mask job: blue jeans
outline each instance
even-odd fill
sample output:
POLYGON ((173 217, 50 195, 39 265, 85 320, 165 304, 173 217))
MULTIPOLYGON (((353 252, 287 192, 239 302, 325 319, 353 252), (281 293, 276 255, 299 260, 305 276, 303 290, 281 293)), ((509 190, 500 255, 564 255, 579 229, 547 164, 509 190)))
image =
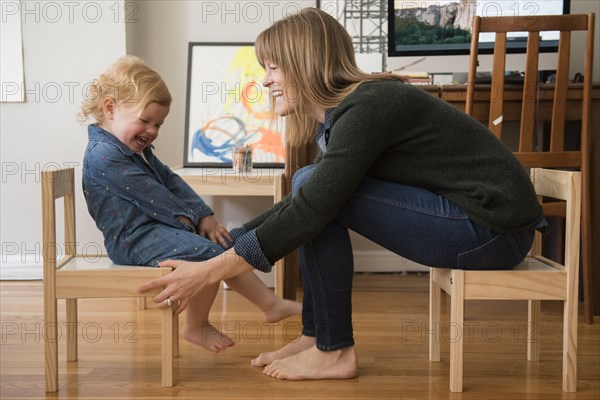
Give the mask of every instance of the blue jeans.
MULTIPOLYGON (((486 270, 512 268, 521 262, 529 250, 533 241, 534 230, 508 234, 494 233, 470 220, 462 210, 444 197, 419 188, 365 177, 333 221, 315 237, 300 248, 300 260, 304 294, 302 318, 304 335, 316 338, 316 347, 323 351, 333 351, 354 345, 351 314, 352 303, 353 254, 348 229, 352 230, 401 256, 421 264, 433 267, 486 270)), ((292 179, 292 195, 296 195, 302 186, 311 177, 315 164, 299 169, 292 179)))

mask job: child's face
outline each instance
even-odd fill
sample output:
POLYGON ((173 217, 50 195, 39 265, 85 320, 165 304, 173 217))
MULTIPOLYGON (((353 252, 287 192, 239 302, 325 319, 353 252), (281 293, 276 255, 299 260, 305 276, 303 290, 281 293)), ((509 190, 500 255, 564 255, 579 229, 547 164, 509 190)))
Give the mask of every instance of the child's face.
POLYGON ((161 105, 157 103, 149 103, 140 114, 136 103, 125 103, 123 104, 113 105, 112 112, 110 110, 104 115, 108 116, 101 126, 116 137, 131 150, 139 153, 153 142, 158 136, 160 127, 164 122, 170 110, 168 106, 161 105))

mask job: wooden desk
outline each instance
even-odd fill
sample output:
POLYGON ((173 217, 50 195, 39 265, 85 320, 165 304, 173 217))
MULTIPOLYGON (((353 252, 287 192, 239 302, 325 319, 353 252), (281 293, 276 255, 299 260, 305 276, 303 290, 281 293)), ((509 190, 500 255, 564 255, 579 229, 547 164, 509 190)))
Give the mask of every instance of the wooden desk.
MULTIPOLYGON (((272 196, 275 204, 283 198, 283 169, 277 169, 255 168, 249 173, 237 174, 232 169, 222 168, 178 168, 173 170, 178 175, 195 191, 202 196, 272 196)), ((275 292, 278 296, 283 297, 284 279, 284 273, 283 260, 279 260, 275 266, 275 292)))
POLYGON ((254 168, 252 172, 239 174, 228 168, 218 168, 179 168, 172 170, 177 174, 197 192, 202 196, 210 195, 215 196, 279 196, 277 183, 282 179, 283 169, 258 168, 254 168))

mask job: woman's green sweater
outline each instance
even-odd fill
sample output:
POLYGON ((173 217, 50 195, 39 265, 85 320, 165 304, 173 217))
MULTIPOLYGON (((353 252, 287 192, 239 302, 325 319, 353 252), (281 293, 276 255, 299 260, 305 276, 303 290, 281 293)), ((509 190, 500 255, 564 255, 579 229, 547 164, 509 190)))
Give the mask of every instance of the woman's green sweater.
POLYGON ((333 219, 361 181, 366 176, 423 188, 446 197, 464 210, 473 221, 499 233, 507 233, 534 228, 543 215, 527 173, 510 151, 483 125, 455 107, 415 86, 397 81, 379 81, 362 84, 333 110, 327 151, 317 158, 318 165, 312 176, 293 199, 289 196, 271 209, 243 226, 248 230, 256 229, 256 237, 265 256, 272 263, 317 235, 333 219))

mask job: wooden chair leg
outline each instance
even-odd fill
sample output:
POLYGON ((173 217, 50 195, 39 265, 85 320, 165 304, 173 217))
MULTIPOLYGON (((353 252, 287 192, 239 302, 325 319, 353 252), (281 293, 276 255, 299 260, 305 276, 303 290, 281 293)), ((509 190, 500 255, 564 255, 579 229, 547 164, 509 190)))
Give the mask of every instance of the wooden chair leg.
POLYGON ((464 328, 464 271, 460 270, 453 270, 451 275, 452 277, 451 297, 450 338, 450 392, 462 392, 463 388, 463 350, 464 328))
POLYGON ((527 338, 527 357, 529 361, 539 361, 539 335, 540 323, 541 301, 537 300, 528 300, 528 315, 527 338))
POLYGON ((171 307, 161 310, 161 319, 162 317, 161 326, 161 344, 162 366, 162 387, 173 387, 173 351, 174 347, 173 340, 173 331, 174 333, 173 324, 173 313, 171 307))
POLYGON ((578 305, 577 290, 568 290, 567 300, 564 302, 563 323, 563 391, 568 392, 577 392, 577 339, 578 305))
POLYGON ((284 291, 286 274, 284 262, 284 259, 279 259, 281 260, 276 261, 274 268, 274 276, 275 284, 274 291, 276 296, 283 299, 284 297, 284 291))
POLYGON ((54 298, 48 298, 48 294, 45 292, 44 307, 44 327, 43 334, 45 350, 45 388, 46 392, 56 392, 58 389, 58 338, 57 315, 57 300, 54 298))
POLYGON ((593 290, 593 275, 592 271, 593 267, 592 252, 592 223, 590 205, 590 197, 589 178, 583 180, 582 183, 581 204, 582 210, 581 217, 581 247, 582 283, 584 306, 584 321, 589 324, 593 324, 594 310, 594 297, 598 296, 598 292, 593 290))
MULTIPOLYGON (((174 341, 175 333, 175 324, 178 323, 178 317, 173 315, 173 308, 168 307, 160 311, 161 317, 161 333, 162 383, 163 387, 173 387, 173 361, 175 345, 174 341)), ((166 275, 172 271, 172 268, 161 268, 162 276, 166 275)))
POLYGON ((173 321, 172 325, 173 329, 173 342, 172 340, 173 346, 173 357, 179 357, 179 322, 178 315, 173 315, 173 321))
POLYGON ((67 361, 70 362, 77 361, 78 355, 78 339, 77 335, 78 329, 77 301, 78 299, 72 298, 74 299, 66 299, 66 318, 67 340, 67 361))
POLYGON ((434 280, 435 269, 430 267, 430 298, 429 307, 430 305, 429 314, 429 357, 430 361, 440 361, 440 320, 441 298, 441 289, 434 280))

